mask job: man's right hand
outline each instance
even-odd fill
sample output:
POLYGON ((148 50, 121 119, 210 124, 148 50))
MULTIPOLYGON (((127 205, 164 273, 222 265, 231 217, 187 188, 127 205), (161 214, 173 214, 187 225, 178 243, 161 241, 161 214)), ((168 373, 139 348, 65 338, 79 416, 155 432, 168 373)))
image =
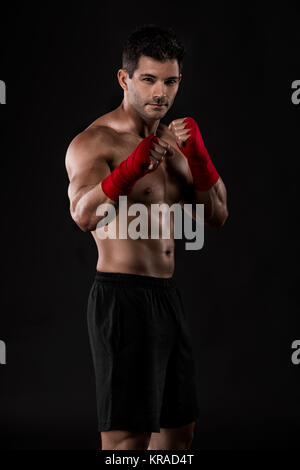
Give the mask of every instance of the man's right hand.
POLYGON ((162 139, 157 137, 158 143, 154 142, 154 150, 152 147, 150 150, 150 158, 151 162, 149 166, 148 165, 148 170, 156 170, 161 163, 164 159, 165 157, 167 158, 171 158, 174 154, 174 152, 170 144, 166 142, 162 139))
POLYGON ((170 157, 174 154, 168 143, 154 135, 150 135, 143 139, 125 161, 124 160, 101 182, 102 190, 110 200, 117 201, 120 195, 126 195, 130 193, 135 183, 142 177, 148 173, 155 171, 160 164, 164 157, 170 157))

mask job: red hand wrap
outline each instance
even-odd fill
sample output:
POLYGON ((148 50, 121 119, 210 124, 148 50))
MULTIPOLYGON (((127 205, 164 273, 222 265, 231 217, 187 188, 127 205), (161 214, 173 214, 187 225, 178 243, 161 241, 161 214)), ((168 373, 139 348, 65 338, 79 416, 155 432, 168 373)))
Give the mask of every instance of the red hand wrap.
POLYGON ((112 200, 117 201, 119 196, 128 194, 132 189, 137 180, 144 176, 146 174, 152 171, 147 168, 151 162, 149 153, 151 148, 154 148, 154 142, 158 143, 157 136, 151 135, 143 139, 127 159, 123 161, 103 180, 101 185, 104 193, 112 200))
POLYGON ((190 128, 190 136, 186 141, 184 147, 180 146, 177 144, 180 150, 187 158, 192 175, 195 188, 200 191, 207 191, 216 183, 219 178, 219 176, 213 164, 205 147, 201 133, 195 120, 190 117, 186 117, 183 122, 187 123, 185 128, 190 128))

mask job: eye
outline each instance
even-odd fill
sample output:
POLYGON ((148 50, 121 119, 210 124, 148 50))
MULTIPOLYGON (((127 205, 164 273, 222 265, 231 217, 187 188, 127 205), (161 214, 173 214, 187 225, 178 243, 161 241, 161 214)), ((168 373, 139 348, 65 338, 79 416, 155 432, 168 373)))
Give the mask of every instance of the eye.
POLYGON ((176 84, 176 80, 172 79, 166 82, 167 85, 171 85, 176 84))
POLYGON ((154 80, 151 78, 147 77, 142 80, 144 81, 148 81, 152 82, 154 80))

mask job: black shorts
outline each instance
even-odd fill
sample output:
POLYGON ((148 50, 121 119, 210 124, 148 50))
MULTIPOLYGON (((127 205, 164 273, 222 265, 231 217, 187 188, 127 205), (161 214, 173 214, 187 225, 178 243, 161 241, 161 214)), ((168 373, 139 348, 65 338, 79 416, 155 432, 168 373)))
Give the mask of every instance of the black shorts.
POLYGON ((176 428, 196 420, 198 416, 198 409, 196 387, 196 373, 187 316, 184 310, 180 293, 173 278, 163 278, 125 273, 97 272, 89 294, 87 313, 88 330, 96 380, 96 395, 99 431, 120 430, 147 432, 160 432, 160 428, 176 428))

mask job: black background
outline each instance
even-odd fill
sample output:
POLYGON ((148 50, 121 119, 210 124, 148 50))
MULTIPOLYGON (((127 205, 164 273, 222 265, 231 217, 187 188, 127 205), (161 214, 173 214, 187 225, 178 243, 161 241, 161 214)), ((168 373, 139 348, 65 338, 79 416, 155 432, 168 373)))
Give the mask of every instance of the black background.
POLYGON ((197 365, 200 416, 193 445, 193 449, 255 449, 296 448, 300 441, 300 367, 291 363, 291 343, 300 337, 299 307, 296 299, 298 267, 298 201, 299 117, 300 107, 291 102, 291 83, 300 77, 300 41, 299 12, 292 7, 232 6, 203 2, 197 4, 124 2, 122 6, 111 2, 65 6, 57 4, 1 7, 0 79, 7 83, 7 104, 1 107, 1 205, 2 265, 0 337, 7 345, 7 365, 0 365, 0 434, 2 449, 98 449, 100 442, 97 430, 94 375, 86 324, 86 304, 96 265, 97 253, 91 234, 82 232, 71 219, 67 194, 68 181, 64 164, 65 152, 72 138, 95 119, 120 104, 123 94, 117 80, 123 42, 134 27, 148 23, 173 27, 187 49, 181 86, 172 108, 162 122, 168 123, 178 117, 193 116, 197 121, 212 159, 227 188, 229 217, 222 228, 205 228, 205 244, 201 251, 185 251, 183 241, 176 241, 176 267, 174 276, 180 287, 189 316, 197 365))

